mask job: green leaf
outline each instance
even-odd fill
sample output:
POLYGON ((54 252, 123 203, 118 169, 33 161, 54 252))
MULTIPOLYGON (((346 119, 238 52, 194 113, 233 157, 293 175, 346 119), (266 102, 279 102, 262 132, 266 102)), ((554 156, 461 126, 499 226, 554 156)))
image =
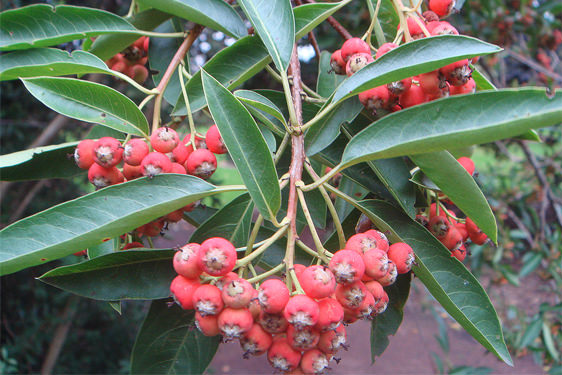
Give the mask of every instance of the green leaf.
POLYGON ((77 50, 70 53, 63 50, 51 48, 37 48, 35 49, 25 50, 4 54, 0 56, 0 81, 11 80, 21 78, 39 76, 58 76, 75 74, 80 75, 88 73, 108 73, 108 68, 104 62, 94 55, 83 51, 77 50))
POLYGON ((448 151, 441 151, 432 153, 412 155, 410 157, 413 162, 418 165, 427 177, 438 186, 441 191, 448 196, 453 203, 464 213, 473 220, 478 227, 495 243, 497 242, 497 227, 494 215, 484 195, 473 178, 455 158, 448 151))
POLYGON ((432 152, 490 142, 520 134, 530 129, 558 124, 562 115, 562 92, 557 91, 555 96, 547 97, 543 89, 529 88, 527 89, 510 89, 482 92, 470 95, 455 96, 409 108, 384 117, 357 134, 348 144, 342 156, 342 163, 345 167, 362 161, 432 152), (422 118, 424 126, 419 125, 422 118), (476 115, 479 121, 474 121, 476 115))
POLYGON ((32 48, 50 46, 78 39, 109 33, 137 33, 136 29, 128 22, 117 15, 97 9, 63 5, 54 7, 46 4, 36 4, 0 13, 0 51, 32 48))
POLYGON ((247 31, 243 21, 235 10, 226 2, 222 0, 207 0, 203 1, 197 0, 169 0, 165 1, 159 0, 137 0, 139 4, 159 10, 213 29, 222 31, 227 34, 234 37, 239 38, 247 34, 247 31))
POLYGON ((102 239, 115 237, 197 200, 224 191, 228 188, 217 188, 210 184, 193 176, 170 174, 156 176, 152 179, 142 178, 105 188, 71 201, 58 205, 14 223, 0 231, 0 274, 3 275, 59 258, 100 243, 102 239))
POLYGON ((542 329, 542 333, 544 344, 547 350, 550 355, 556 362, 560 362, 560 355, 558 350, 557 349, 552 336, 551 332, 551 328, 547 322, 543 321, 542 329))
MULTIPOLYGON (((237 90, 234 94, 237 98, 246 104, 250 105, 272 116, 278 120, 282 125, 286 125, 286 121, 280 109, 272 102, 267 98, 260 94, 254 91, 248 90, 237 90)), ((281 130, 285 130, 282 127, 281 130)))
POLYGON ((402 45, 390 51, 345 80, 336 90, 330 103, 337 103, 345 99, 368 89, 416 75, 432 71, 453 62, 470 57, 485 55, 499 52, 501 48, 471 37, 452 35, 439 36, 419 39, 402 45))
POLYGON ((170 295, 170 284, 176 274, 172 266, 172 260, 175 250, 134 249, 106 254, 78 264, 56 268, 42 275, 39 280, 53 286, 80 296, 97 300, 110 301, 127 299, 132 300, 145 300, 165 298, 170 295))
MULTIPOLYGON (((391 0, 382 0, 380 6, 378 16, 378 20, 382 29, 384 36, 387 41, 392 41, 396 34, 397 28, 399 24, 399 18, 391 0)), ((377 2, 376 0, 368 0, 372 2, 374 7, 376 8, 377 2)))
POLYGON ((265 218, 274 219, 276 214, 280 207, 281 195, 277 175, 271 154, 264 139, 251 115, 241 103, 224 87, 215 79, 203 71, 203 85, 206 98, 211 113, 221 134, 223 140, 257 208, 265 218))
POLYGON ((165 300, 152 301, 150 309, 137 336, 131 356, 131 374, 203 374, 217 351, 220 341, 220 336, 206 337, 195 327, 194 310, 185 311, 175 304, 171 308, 165 300))
POLYGON ((473 275, 433 236, 421 225, 391 205, 383 201, 365 200, 357 203, 357 207, 373 221, 380 231, 389 232, 388 236, 391 242, 404 242, 410 245, 415 252, 417 265, 413 269, 415 274, 424 284, 428 290, 449 314, 471 335, 487 349, 507 364, 512 366, 512 361, 504 341, 499 318, 484 289, 473 275))
POLYGON ((517 346, 518 349, 522 349, 527 347, 540 335, 542 328, 543 321, 542 317, 538 316, 528 325, 520 341, 517 346))
POLYGON ((380 356, 389 345, 389 336, 395 335, 403 319, 404 307, 409 295, 411 279, 411 274, 399 275, 395 283, 385 289, 389 297, 389 302, 385 312, 374 317, 371 324, 371 332, 370 336, 371 348, 371 358, 373 364, 377 356, 380 356))
POLYGON ((257 34, 261 39, 278 70, 284 72, 287 70, 291 57, 295 40, 295 20, 290 0, 238 0, 238 2, 252 24, 257 34))
POLYGON ((303 37, 309 32, 322 23, 322 22, 344 6, 351 2, 351 0, 345 0, 335 3, 316 3, 306 4, 293 8, 295 22, 296 38, 297 41, 303 37))
POLYGON ((99 244, 92 246, 87 249, 87 254, 89 259, 91 259, 104 255, 112 253, 119 249, 119 239, 117 236, 116 238, 108 239, 99 244))
MULTIPOLYGON (((342 176, 342 177, 338 185, 338 190, 355 199, 362 199, 366 196, 369 191, 346 176, 342 176)), ((334 205, 338 215, 341 222, 353 211, 354 207, 349 203, 337 196, 334 205)))
POLYGON ((322 51, 320 55, 316 90, 318 94, 324 97, 329 97, 335 90, 340 83, 345 79, 345 75, 341 75, 335 74, 332 70, 330 63, 331 59, 331 53, 327 51, 322 51))
POLYGON ((46 106, 66 116, 91 123, 97 123, 123 132, 146 137, 149 131, 148 122, 144 115, 129 98, 113 89, 101 84, 69 78, 28 78, 22 80, 28 91, 46 106))
POLYGON ((226 205, 199 226, 191 236, 190 242, 200 243, 209 238, 214 237, 222 237, 227 239, 237 247, 245 246, 248 240, 253 210, 253 204, 248 194, 243 194, 226 205))
POLYGON ((17 181, 34 180, 48 178, 68 178, 84 172, 77 167, 72 156, 75 148, 78 142, 69 142, 64 144, 37 147, 0 156, 0 180, 5 181, 17 181))

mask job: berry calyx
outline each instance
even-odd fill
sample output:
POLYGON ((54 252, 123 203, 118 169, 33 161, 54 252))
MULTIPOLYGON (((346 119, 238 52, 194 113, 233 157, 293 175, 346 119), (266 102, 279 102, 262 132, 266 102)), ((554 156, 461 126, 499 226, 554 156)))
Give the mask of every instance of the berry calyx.
POLYGON ((301 359, 301 355, 300 351, 293 349, 289 343, 286 337, 279 336, 275 338, 271 346, 268 351, 267 357, 269 362, 276 370, 283 371, 290 371, 295 370, 298 366, 301 359))
POLYGON ((217 167, 217 161, 215 156, 212 152, 207 149, 201 149, 197 149, 191 153, 187 159, 185 166, 188 173, 195 176, 199 177, 203 179, 208 179, 215 171, 217 167))
POLYGON ((94 152, 93 156, 96 163, 103 167, 108 168, 112 167, 116 165, 122 160, 123 148, 118 140, 112 137, 102 137, 95 143, 93 151, 94 152))
POLYGON ((244 279, 239 278, 229 282, 223 287, 222 292, 222 298, 226 306, 234 308, 242 308, 247 307, 249 303, 253 296, 254 289, 250 283, 244 279))
POLYGON ((172 151, 180 142, 179 137, 176 131, 168 127, 160 127, 153 132, 150 138, 151 144, 154 150, 165 154, 172 151))
POLYGON ((251 355, 257 356, 265 353, 271 346, 273 342, 273 339, 270 333, 266 332, 258 323, 254 323, 249 331, 246 332, 240 339, 240 344, 244 352, 244 356, 251 355))
POLYGON ((363 68, 370 63, 374 61, 373 57, 368 53, 358 53, 350 56, 346 64, 346 76, 350 76, 357 72, 363 68))
POLYGON ((337 283, 342 284, 350 284, 361 280, 365 271, 365 265, 363 259, 359 253, 353 250, 342 249, 335 253, 329 263, 329 268, 335 276, 337 283))
POLYGON ((103 167, 96 163, 93 163, 88 170, 88 180, 98 189, 100 189, 123 181, 124 177, 120 170, 115 167, 111 167, 107 168, 103 167))
POLYGON ((217 315, 222 311, 224 307, 224 303, 222 299, 221 291, 214 285, 204 284, 199 287, 193 294, 193 303, 194 309, 198 312, 203 316, 212 315, 217 315))
POLYGON ((331 56, 330 65, 331 69, 337 74, 341 75, 346 73, 345 72, 346 64, 341 55, 341 50, 336 50, 331 56))
POLYGON ((198 265, 201 270, 212 276, 223 276, 232 271, 235 265, 237 258, 237 254, 234 245, 224 238, 219 237, 216 237, 205 240, 200 246, 198 254, 198 265))

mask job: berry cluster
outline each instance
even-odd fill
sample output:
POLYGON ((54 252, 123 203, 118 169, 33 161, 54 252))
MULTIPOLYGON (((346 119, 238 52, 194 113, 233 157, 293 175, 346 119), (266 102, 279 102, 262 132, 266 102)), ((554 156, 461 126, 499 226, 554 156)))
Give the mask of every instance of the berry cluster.
MULTIPOLYGON (((112 137, 103 137, 97 140, 87 139, 80 141, 75 150, 74 156, 77 166, 88 171, 88 179, 97 189, 145 176, 151 177, 163 173, 170 173, 189 174, 205 179, 210 178, 217 168, 217 162, 215 154, 223 154, 227 151, 216 125, 212 125, 204 137, 196 135, 192 143, 190 134, 186 135, 181 142, 176 130, 168 127, 162 127, 153 132, 148 143, 143 138, 132 138, 123 145, 116 139, 112 137), (122 169, 116 167, 122 162, 122 169)), ((191 211, 195 205, 191 204, 162 217, 137 229, 138 235, 155 236, 160 233, 166 222, 176 222, 182 220, 184 211, 191 211)))
MULTIPOLYGON (((381 110, 394 112, 406 108, 451 95, 467 94, 475 92, 476 86, 471 76, 472 72, 470 65, 471 61, 465 59, 445 66, 437 70, 419 75, 414 77, 410 77, 365 91, 359 94, 359 99, 366 109, 374 113, 381 110)), ((346 74, 350 76, 399 45, 392 43, 385 43, 378 48, 374 57, 368 44, 360 38, 352 38, 345 41, 340 50, 335 51, 331 57, 331 68, 337 74, 346 74)), ((423 37, 450 34, 459 35, 458 31, 449 23, 445 21, 439 21, 439 16, 448 15, 454 3, 449 0, 430 1, 430 11, 423 12, 423 18, 416 16, 408 16, 407 21, 408 29, 412 39, 418 39, 423 37)))
POLYGON ((130 46, 120 53, 118 53, 109 60, 106 63, 110 69, 120 72, 130 77, 140 84, 144 83, 148 77, 148 71, 145 66, 148 59, 149 38, 144 36, 136 41, 130 46))
POLYGON ((344 324, 352 323, 360 319, 368 319, 385 311, 389 300, 384 287, 393 284, 398 274, 409 272, 414 262, 414 253, 406 243, 397 243, 390 245, 384 234, 373 229, 351 236, 343 249, 333 254, 327 266, 295 264, 294 269, 299 285, 293 287, 293 294, 286 283, 276 278, 268 278, 254 288, 250 282, 233 272, 237 257, 235 248, 229 241, 217 237, 209 239, 200 244, 190 243, 182 247, 174 256, 173 265, 178 275, 171 283, 170 290, 176 302, 184 309, 195 309, 195 324, 205 336, 222 335, 225 341, 238 339, 245 356, 266 354, 270 363, 277 371, 292 371, 300 369, 303 373, 313 374, 322 372, 339 349, 346 348, 346 330, 344 324))

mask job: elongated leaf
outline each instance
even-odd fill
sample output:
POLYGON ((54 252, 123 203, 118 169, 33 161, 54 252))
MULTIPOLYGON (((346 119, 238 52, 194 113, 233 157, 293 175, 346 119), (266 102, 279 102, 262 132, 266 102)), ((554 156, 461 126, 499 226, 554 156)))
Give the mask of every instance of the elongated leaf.
POLYGON ((333 72, 330 64, 331 58, 331 53, 327 51, 322 51, 320 55, 317 82, 317 93, 323 97, 329 97, 341 83, 344 80, 345 76, 336 74, 333 72))
POLYGON ((395 283, 385 288, 389 298, 389 302, 385 312, 374 317, 371 324, 371 333, 370 337, 371 347, 371 359, 374 364, 376 357, 381 355, 390 343, 388 336, 395 335, 402 322, 404 311, 404 306, 409 296, 411 277, 409 273, 398 277, 395 283))
POLYGON ((331 102, 336 103, 368 89, 423 73, 429 72, 453 62, 470 57, 500 52, 501 48, 474 38, 455 35, 445 35, 419 39, 402 45, 392 50, 345 80, 336 90, 331 102))
MULTIPOLYGON (((394 39, 399 23, 399 18, 393 5, 392 0, 382 0, 380 6, 378 16, 378 20, 382 29, 384 36, 388 42, 394 39)), ((377 5, 377 0, 368 0, 372 2, 374 9, 377 5)))
POLYGON ((438 186, 443 193, 447 195, 456 206, 476 223, 480 228, 492 241, 497 242, 497 227, 494 215, 485 197, 474 180, 449 152, 445 151, 432 153, 413 155, 410 157, 413 162, 419 166, 426 176, 438 186))
POLYGON ((205 72, 203 72, 203 87, 210 111, 220 131, 223 140, 256 206, 265 218, 273 218, 280 207, 281 197, 277 175, 271 154, 264 139, 251 115, 239 101, 225 88, 216 80, 205 72))
POLYGON ((127 133, 143 136, 147 136, 149 129, 147 120, 144 115, 128 97, 109 87, 96 83, 68 78, 38 78, 27 78, 22 81, 30 93, 48 107, 66 116, 91 123, 96 123, 127 133))
POLYGON ((274 117, 279 120, 282 124, 286 124, 286 121, 282 114, 280 109, 272 102, 268 99, 260 94, 254 91, 248 90, 238 90, 233 94, 239 99, 245 103, 249 104, 258 109, 274 117))
POLYGON ((108 254, 113 253, 118 250, 119 243, 119 239, 118 237, 109 239, 104 240, 102 243, 89 247, 87 251, 88 258, 91 259, 104 255, 108 254))
POLYGON ((0 180, 5 181, 16 181, 33 180, 47 178, 65 178, 74 176, 84 172, 76 166, 73 156, 71 157, 78 142, 70 142, 58 145, 43 146, 0 156, 0 180))
POLYGON ((352 1, 353 0, 345 0, 335 3, 321 3, 321 2, 306 4, 293 8, 295 23, 295 33, 297 41, 303 37, 335 12, 352 1))
POLYGON ((170 308, 165 300, 152 301, 150 309, 137 336, 131 357, 131 374, 203 374, 216 352, 220 341, 220 336, 206 337, 195 327, 194 310, 185 311, 175 304, 170 308))
POLYGON ((157 9, 162 11, 214 29, 222 31, 227 34, 234 37, 239 38, 247 34, 247 31, 241 18, 229 4, 222 0, 207 0, 203 1, 197 0, 169 0, 165 1, 159 0, 137 0, 140 4, 157 9))
POLYGON ((77 39, 110 33, 137 33, 136 29, 128 22, 122 18, 111 13, 97 9, 62 5, 54 7, 46 4, 36 4, 0 13, 0 51, 42 47, 55 45, 77 39))
POLYGON ((238 2, 251 22, 256 32, 261 39, 278 70, 283 72, 287 70, 295 41, 295 20, 290 0, 238 0, 238 2))
POLYGON ((190 238, 190 242, 200 243, 209 238, 214 237, 222 237, 227 239, 237 247, 243 246, 248 242, 249 233, 253 210, 253 204, 248 194, 243 194, 219 210, 211 217, 199 226, 190 238))
POLYGON ((103 238, 115 237, 201 198, 225 191, 193 176, 169 174, 157 176, 152 179, 142 178, 105 188, 71 201, 58 205, 12 224, 0 231, 0 274, 12 273, 25 268, 57 259, 101 242, 103 238))
POLYGON ((349 143, 342 156, 342 163, 347 166, 363 161, 432 152, 490 142, 520 134, 530 129, 548 126, 559 123, 562 116, 562 94, 559 90, 554 97, 547 97, 543 89, 530 88, 516 90, 510 89, 482 92, 471 95, 455 96, 414 107, 389 115, 376 122, 355 136, 349 143), (424 126, 419 125, 422 118, 424 126))
POLYGON ((424 284, 432 295, 455 320, 470 334, 487 349, 509 365, 513 363, 504 341, 499 319, 484 289, 473 275, 433 236, 421 225, 391 205, 382 201, 366 200, 358 203, 359 208, 370 218, 380 230, 389 232, 389 239, 393 242, 405 242, 411 246, 415 252, 417 265, 413 269, 414 273, 424 284))
POLYGON ((77 50, 72 52, 72 54, 62 50, 51 48, 38 48, 34 49, 17 51, 0 56, 0 81, 11 80, 21 78, 39 76, 56 76, 76 74, 80 75, 88 73, 108 73, 108 67, 97 57, 87 52, 77 50))
POLYGON ((172 258, 175 252, 174 250, 141 250, 136 249, 116 252, 99 256, 90 260, 73 265, 60 267, 46 273, 38 279, 48 284, 81 296, 97 300, 110 301, 126 299, 132 300, 139 299, 145 300, 165 298, 170 295, 170 284, 176 274, 172 266, 172 258))
MULTIPOLYGON (((346 176, 342 176, 342 177, 337 187, 341 191, 349 196, 359 200, 363 199, 369 191, 346 176)), ((353 211, 354 207, 349 203, 337 196, 334 205, 338 214, 338 218, 342 221, 346 219, 351 212, 353 211)))

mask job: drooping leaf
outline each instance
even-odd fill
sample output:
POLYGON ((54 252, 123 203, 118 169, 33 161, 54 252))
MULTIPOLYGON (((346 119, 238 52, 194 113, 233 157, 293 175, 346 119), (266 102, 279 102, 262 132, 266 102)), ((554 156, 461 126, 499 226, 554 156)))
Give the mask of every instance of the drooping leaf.
POLYGON ((5 181, 16 181, 33 180, 47 178, 65 178, 74 176, 83 172, 82 170, 77 167, 72 156, 75 148, 78 142, 69 142, 63 144, 37 147, 32 149, 25 150, 3 155, 0 156, 0 180, 5 181))
POLYGON ((248 239, 253 210, 253 204, 248 194, 243 194, 232 201, 223 207, 212 216, 200 225, 191 236, 190 242, 200 243, 209 238, 214 237, 222 237, 227 239, 237 247, 242 247, 247 243, 248 239))
POLYGON ((110 301, 127 299, 132 300, 145 300, 165 298, 170 295, 170 284, 176 274, 172 266, 172 260, 175 250, 133 249, 110 253, 96 257, 90 260, 73 265, 56 268, 42 275, 39 280, 66 291, 88 298, 97 300, 110 301))
POLYGON ((77 50, 70 53, 62 50, 51 48, 37 48, 33 49, 18 51, 0 55, 0 81, 11 80, 20 78, 42 76, 58 76, 75 74, 79 75, 89 73, 107 73, 109 69, 98 57, 87 52, 77 50))
POLYGON ((347 79, 337 88, 331 101, 333 103, 337 103, 345 99, 368 89, 431 71, 456 61, 471 57, 499 52, 501 48, 471 37, 454 35, 444 35, 434 37, 424 38, 412 41, 390 51, 375 61, 371 63, 347 79))
POLYGON ((204 1, 196 0, 169 0, 165 1, 159 0, 136 0, 141 4, 185 19, 223 32, 234 37, 239 38, 247 34, 246 28, 242 20, 236 11, 226 2, 222 0, 208 0, 204 1))
POLYGON ((257 34, 261 39, 278 70, 283 72, 287 70, 295 41, 295 20, 290 0, 238 0, 238 2, 252 24, 257 34))
POLYGON ((207 73, 203 72, 203 85, 206 98, 211 113, 220 131, 223 140, 256 206, 265 218, 273 218, 280 208, 281 196, 277 175, 271 154, 264 139, 251 115, 235 96, 231 93, 216 80, 207 73))
POLYGON ((147 118, 128 97, 109 87, 96 83, 70 78, 52 77, 23 79, 24 85, 31 94, 48 107, 66 116, 91 123, 97 123, 123 132, 146 137, 149 131, 147 118))
POLYGON ((195 315, 193 310, 183 310, 176 304, 170 307, 165 300, 152 301, 150 309, 137 336, 131 357, 131 374, 203 374, 217 351, 221 336, 205 337, 195 326, 195 315))
POLYGON ((457 161, 449 152, 445 151, 431 153, 412 155, 410 157, 413 162, 420 167, 426 176, 438 186, 443 193, 447 195, 456 206, 476 223, 480 228, 492 241, 497 242, 497 227, 494 215, 484 195, 472 177, 457 161))
POLYGON ((203 197, 230 190, 226 188, 217 188, 210 184, 193 176, 169 174, 157 176, 151 179, 142 178, 105 188, 71 201, 58 205, 14 223, 0 231, 0 274, 6 274, 62 257, 100 243, 104 239, 118 236, 203 197))
POLYGON ((387 232, 391 242, 405 242, 411 246, 415 252, 417 265, 413 269, 415 274, 424 284, 428 290, 450 315, 472 336, 487 349, 509 365, 513 364, 506 346, 498 316, 483 287, 478 281, 433 235, 417 222, 384 201, 366 200, 357 203, 359 209, 368 216, 380 230, 387 232))
POLYGON ((518 90, 509 89, 483 92, 470 95, 455 96, 409 108, 387 116, 377 121, 354 137, 349 143, 342 156, 342 162, 346 167, 362 161, 432 152, 489 142, 520 134, 530 129, 548 126, 559 123, 562 116, 562 93, 558 91, 553 97, 547 97, 542 89, 531 88, 518 90))
POLYGON ((319 95, 326 98, 330 96, 341 82, 343 82, 345 75, 341 75, 335 74, 332 70, 330 63, 331 59, 331 53, 327 51, 322 51, 320 55, 316 90, 319 95))
POLYGON ((116 15, 99 9, 62 5, 54 7, 46 4, 36 4, 7 11, 0 13, 0 51, 33 48, 51 46, 77 39, 111 33, 137 33, 136 29, 127 21, 116 15))

